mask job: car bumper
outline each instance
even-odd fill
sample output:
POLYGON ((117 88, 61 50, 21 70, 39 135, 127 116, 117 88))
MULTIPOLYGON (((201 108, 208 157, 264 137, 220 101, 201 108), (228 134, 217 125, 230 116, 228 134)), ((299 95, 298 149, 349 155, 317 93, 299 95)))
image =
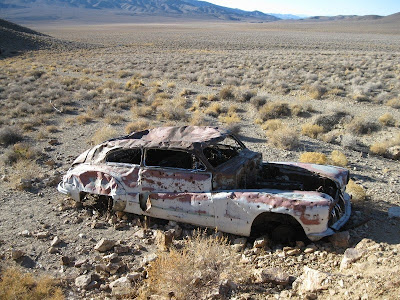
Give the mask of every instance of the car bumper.
POLYGON ((346 193, 345 192, 343 197, 344 199, 345 211, 342 217, 335 223, 326 230, 324 232, 307 234, 307 236, 311 241, 315 241, 319 240, 324 237, 332 235, 338 231, 349 219, 351 214, 351 207, 350 196, 346 193))
POLYGON ((80 193, 74 186, 63 181, 62 181, 59 183, 57 188, 60 193, 67 195, 76 201, 80 201, 80 193))

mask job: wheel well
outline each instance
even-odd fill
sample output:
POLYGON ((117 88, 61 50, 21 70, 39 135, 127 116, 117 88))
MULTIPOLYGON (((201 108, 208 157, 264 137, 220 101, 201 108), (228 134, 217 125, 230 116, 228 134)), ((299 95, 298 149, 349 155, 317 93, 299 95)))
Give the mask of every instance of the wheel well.
POLYGON ((293 216, 285 214, 268 212, 263 212, 256 217, 253 221, 251 229, 251 236, 269 235, 273 239, 277 239, 281 242, 291 242, 291 240, 302 240, 307 239, 303 228, 301 225, 293 216))

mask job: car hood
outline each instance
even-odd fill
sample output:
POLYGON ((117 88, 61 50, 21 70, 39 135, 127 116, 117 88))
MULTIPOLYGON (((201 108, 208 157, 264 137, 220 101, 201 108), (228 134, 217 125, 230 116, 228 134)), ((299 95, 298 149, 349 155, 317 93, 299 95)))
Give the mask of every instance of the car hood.
POLYGON ((347 169, 339 167, 326 165, 311 164, 307 163, 291 162, 272 162, 275 164, 287 166, 293 169, 297 169, 298 171, 305 170, 318 174, 321 176, 328 178, 336 182, 339 186, 341 190, 344 190, 349 180, 349 172, 347 169))

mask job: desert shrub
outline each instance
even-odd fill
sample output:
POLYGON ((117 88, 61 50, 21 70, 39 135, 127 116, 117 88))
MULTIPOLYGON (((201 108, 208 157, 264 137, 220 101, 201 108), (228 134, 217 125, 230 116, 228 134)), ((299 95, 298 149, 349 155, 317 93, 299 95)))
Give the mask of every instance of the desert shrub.
POLYGON ((206 114, 214 117, 218 117, 223 111, 221 104, 217 103, 213 103, 207 108, 205 112, 206 114))
POLYGON ((183 89, 179 94, 180 97, 186 97, 192 95, 194 92, 189 89, 183 89))
POLYGON ((120 70, 117 74, 118 77, 121 78, 125 78, 131 76, 132 74, 130 71, 120 70))
POLYGON ((62 291, 56 284, 55 280, 46 277, 38 279, 33 278, 32 274, 23 273, 16 269, 12 268, 13 269, 8 269, 2 272, 0 279, 0 299, 19 299, 42 300, 40 299, 59 300, 64 299, 62 291))
POLYGON ((219 99, 217 95, 213 94, 208 94, 207 96, 207 100, 210 101, 218 101, 219 99))
POLYGON ((111 138, 115 137, 117 133, 116 132, 112 127, 108 126, 104 126, 96 131, 90 139, 89 142, 91 145, 95 145, 103 142, 111 138))
POLYGON ((388 150, 392 147, 399 146, 400 146, 400 134, 389 140, 382 141, 376 142, 370 146, 370 151, 375 154, 387 156, 391 158, 395 158, 396 157, 391 157, 392 155, 391 156, 388 150))
POLYGON ((50 126, 46 126, 46 131, 50 133, 55 133, 59 131, 57 127, 58 126, 52 125, 48 125, 50 126))
POLYGON ((271 119, 269 120, 268 120, 263 124, 261 126, 263 130, 272 131, 274 131, 280 129, 283 125, 282 121, 278 119, 271 119))
POLYGON ((294 129, 286 127, 282 127, 276 130, 268 130, 266 134, 267 134, 269 143, 270 143, 276 147, 288 150, 290 150, 294 148, 298 145, 298 133, 294 129))
POLYGON ((367 196, 365 189, 354 181, 350 179, 346 187, 346 192, 352 196, 352 202, 354 203, 356 202, 365 200, 367 196))
POLYGON ((219 96, 222 100, 226 100, 234 98, 234 93, 233 88, 232 86, 228 86, 223 88, 222 88, 220 92, 219 91, 219 96))
POLYGON ((23 137, 16 128, 12 127, 5 127, 0 129, 0 144, 4 146, 8 146, 16 143, 22 140, 24 138, 23 137))
POLYGON ((347 126, 347 130, 353 133, 358 134, 369 134, 380 129, 380 127, 378 123, 370 121, 368 121, 360 117, 357 117, 352 120, 347 126))
POLYGON ((325 154, 318 152, 305 152, 301 154, 299 158, 299 161, 304 163, 323 164, 327 164, 328 160, 327 156, 325 154))
POLYGON ((378 118, 378 120, 382 125, 389 126, 394 126, 395 124, 395 120, 392 114, 388 113, 386 113, 384 114, 378 118))
POLYGON ((237 123, 238 123, 242 120, 236 112, 228 112, 227 114, 219 116, 219 121, 228 125, 234 124, 237 123))
POLYGON ((149 122, 148 122, 144 120, 140 120, 138 121, 132 122, 126 125, 125 130, 126 133, 129 134, 133 132, 141 131, 149 128, 149 122))
POLYGON ((26 143, 15 143, 12 148, 5 152, 5 154, 3 158, 4 163, 7 164, 13 164, 20 160, 34 160, 39 159, 42 155, 42 153, 33 147, 26 143))
POLYGON ((292 117, 293 116, 300 116, 305 114, 306 112, 306 110, 304 106, 300 104, 292 104, 291 106, 290 104, 290 109, 292 117))
POLYGON ((270 119, 275 119, 280 117, 289 116, 291 115, 291 112, 288 103, 278 102, 276 103, 268 103, 261 107, 259 111, 259 115, 262 120, 264 121, 270 119))
POLYGON ((128 90, 140 90, 145 86, 142 80, 136 78, 132 78, 132 79, 126 82, 125 87, 128 90))
POLYGON ((262 107, 262 106, 266 104, 267 100, 268 99, 264 96, 256 96, 250 99, 250 103, 256 108, 262 107))
POLYGON ((182 249, 178 250, 173 248, 168 252, 159 253, 157 258, 148 269, 148 278, 140 292, 139 299, 146 299, 151 296, 167 297, 172 294, 177 299, 205 299, 210 292, 218 287, 222 280, 231 280, 237 283, 246 282, 251 268, 243 266, 240 260, 240 255, 230 246, 225 238, 220 238, 197 233, 194 237, 186 241, 182 249))
POLYGON ((343 112, 334 112, 334 113, 326 115, 319 116, 314 122, 314 124, 318 125, 323 127, 324 131, 327 132, 333 129, 337 124, 341 123, 344 118, 345 118, 347 114, 343 112))
POLYGON ((343 152, 342 152, 338 150, 333 150, 331 153, 329 161, 330 164, 337 166, 343 167, 347 166, 348 162, 348 160, 343 152))
POLYGON ((75 122, 81 125, 86 124, 94 120, 93 119, 93 118, 87 114, 83 114, 81 115, 77 115, 79 116, 75 117, 75 122))
POLYGON ((206 119, 205 118, 204 114, 198 111, 197 111, 193 113, 190 120, 190 124, 192 125, 199 126, 206 125, 207 123, 206 119))
POLYGON ((119 115, 107 115, 105 119, 105 122, 110 125, 116 125, 121 123, 125 121, 125 118, 123 116, 119 115))
POLYGON ((358 141, 356 137, 354 135, 350 134, 344 134, 342 137, 341 141, 341 145, 345 148, 351 149, 355 149, 358 145, 358 141))
POLYGON ((235 97, 238 101, 243 102, 249 102, 257 93, 256 91, 250 90, 242 91, 238 90, 235 94, 235 97))
POLYGON ((147 106, 144 106, 134 105, 131 107, 131 111, 134 118, 135 119, 138 117, 149 117, 153 113, 153 109, 151 107, 147 106))
POLYGON ((180 120, 184 121, 187 119, 185 107, 187 101, 183 98, 174 98, 171 102, 167 103, 163 103, 163 105, 157 108, 157 119, 162 120, 180 120))
POLYGON ((320 134, 324 131, 323 127, 319 125, 313 124, 307 123, 309 124, 304 124, 302 127, 302 131, 300 132, 304 135, 315 139, 320 134))
POLYGON ((400 98, 393 98, 389 100, 386 103, 386 105, 390 106, 397 109, 400 109, 400 98))
POLYGON ((309 87, 308 86, 308 91, 310 95, 311 98, 316 99, 321 99, 322 97, 326 92, 327 91, 326 87, 321 85, 317 83, 314 83, 314 84, 309 87))
POLYGON ((172 89, 176 87, 176 83, 174 82, 168 82, 167 84, 167 88, 172 89))

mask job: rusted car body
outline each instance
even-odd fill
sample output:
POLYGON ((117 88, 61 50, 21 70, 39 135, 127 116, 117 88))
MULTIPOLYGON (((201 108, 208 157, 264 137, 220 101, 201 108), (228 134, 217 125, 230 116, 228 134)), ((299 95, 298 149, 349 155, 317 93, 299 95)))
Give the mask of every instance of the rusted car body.
POLYGON ((228 131, 217 127, 183 126, 185 127, 165 127, 136 132, 126 136, 106 141, 84 152, 76 159, 58 187, 60 192, 68 195, 77 201, 82 201, 86 194, 102 195, 112 197, 114 210, 215 228, 221 231, 245 236, 249 236, 252 231, 282 224, 300 225, 309 239, 316 240, 332 234, 344 225, 350 216, 350 196, 344 192, 349 178, 347 169, 330 166, 296 163, 263 162, 261 154, 250 150, 236 137, 228 131))

